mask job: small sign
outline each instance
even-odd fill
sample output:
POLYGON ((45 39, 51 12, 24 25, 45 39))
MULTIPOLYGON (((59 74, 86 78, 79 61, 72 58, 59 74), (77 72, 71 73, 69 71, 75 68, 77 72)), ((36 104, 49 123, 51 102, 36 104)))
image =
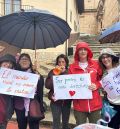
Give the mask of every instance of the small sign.
POLYGON ((56 100, 63 99, 92 99, 92 91, 88 89, 88 86, 92 84, 91 83, 90 74, 86 73, 88 74, 73 74, 65 75, 53 76, 54 92, 55 98, 56 100))
POLYGON ((118 66, 118 67, 114 69, 109 73, 102 79, 102 86, 107 93, 111 98, 117 98, 115 97, 120 96, 120 66, 118 66))

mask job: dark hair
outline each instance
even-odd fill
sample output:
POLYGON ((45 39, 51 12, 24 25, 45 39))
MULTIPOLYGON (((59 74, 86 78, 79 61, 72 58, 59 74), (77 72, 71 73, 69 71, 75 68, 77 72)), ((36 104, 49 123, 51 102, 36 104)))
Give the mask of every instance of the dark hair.
MULTIPOLYGON (((107 54, 108 55, 112 58, 112 67, 116 67, 119 63, 119 60, 114 57, 113 55, 107 54)), ((102 63, 102 55, 101 55, 98 60, 99 60, 100 67, 102 68, 103 74, 106 70, 106 66, 102 63)))
POLYGON ((21 65, 20 67, 19 61, 20 61, 23 56, 24 58, 24 56, 28 58, 30 62, 30 64, 29 69, 30 67, 33 72, 32 66, 33 66, 30 55, 26 53, 22 53, 19 58, 18 62, 17 63, 17 69, 22 70, 21 65))
POLYGON ((69 63, 69 61, 66 55, 62 54, 61 53, 58 57, 57 55, 56 61, 56 65, 58 65, 58 62, 59 58, 63 58, 65 60, 66 64, 65 68, 66 66, 66 69, 68 69, 69 63))

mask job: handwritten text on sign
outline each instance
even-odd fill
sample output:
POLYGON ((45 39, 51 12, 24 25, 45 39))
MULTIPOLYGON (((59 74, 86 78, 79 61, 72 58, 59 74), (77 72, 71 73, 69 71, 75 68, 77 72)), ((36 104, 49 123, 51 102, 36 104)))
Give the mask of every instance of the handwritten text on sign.
POLYGON ((12 69, 0 68, 0 93, 5 94, 24 97, 31 98, 33 98, 35 93, 36 88, 39 76, 35 74, 24 72, 13 70, 12 69))
POLYGON ((102 79, 102 85, 104 89, 108 94, 111 98, 116 98, 114 97, 120 96, 120 66, 118 67, 113 70, 102 79))
POLYGON ((56 100, 61 99, 92 99, 92 94, 91 90, 88 89, 88 87, 91 83, 90 74, 72 74, 70 75, 64 75, 54 76, 53 78, 54 90, 55 98, 56 100))

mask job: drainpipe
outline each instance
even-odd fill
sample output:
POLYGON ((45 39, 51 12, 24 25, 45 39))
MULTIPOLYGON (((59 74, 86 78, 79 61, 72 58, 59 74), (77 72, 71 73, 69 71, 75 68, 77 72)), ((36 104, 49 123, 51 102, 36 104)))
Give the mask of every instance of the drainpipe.
POLYGON ((120 20, 120 0, 118 0, 118 10, 119 22, 120 20))
MULTIPOLYGON (((66 0, 66 22, 68 22, 68 0, 66 0)), ((65 45, 65 53, 67 57, 68 54, 68 40, 66 40, 65 45)))

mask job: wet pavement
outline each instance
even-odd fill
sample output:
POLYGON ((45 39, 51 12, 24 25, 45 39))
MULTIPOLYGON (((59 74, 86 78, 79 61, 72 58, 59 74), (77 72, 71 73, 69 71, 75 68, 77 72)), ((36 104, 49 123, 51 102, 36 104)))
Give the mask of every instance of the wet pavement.
MULTIPOLYGON (((17 122, 15 121, 10 121, 8 124, 7 129, 18 129, 17 122)), ((40 127, 40 129, 51 129, 53 128, 43 126, 42 124, 40 127)), ((29 128, 30 127, 26 128, 29 129, 29 128)))
MULTIPOLYGON (((52 127, 52 114, 50 108, 50 102, 47 97, 48 96, 44 96, 44 101, 47 105, 47 111, 45 113, 45 119, 43 119, 40 123, 40 129, 52 129, 51 125, 52 127)), ((8 124, 7 129, 18 129, 17 122, 16 121, 16 117, 15 113, 14 113, 11 120, 8 124)), ((74 126, 75 122, 74 115, 73 114, 73 110, 71 110, 70 119, 69 121, 70 125, 71 128, 69 129, 73 129, 73 128, 75 125, 74 126)), ((46 95, 48 91, 45 89, 44 91, 46 95)), ((28 127, 27 129, 29 129, 28 127)))

